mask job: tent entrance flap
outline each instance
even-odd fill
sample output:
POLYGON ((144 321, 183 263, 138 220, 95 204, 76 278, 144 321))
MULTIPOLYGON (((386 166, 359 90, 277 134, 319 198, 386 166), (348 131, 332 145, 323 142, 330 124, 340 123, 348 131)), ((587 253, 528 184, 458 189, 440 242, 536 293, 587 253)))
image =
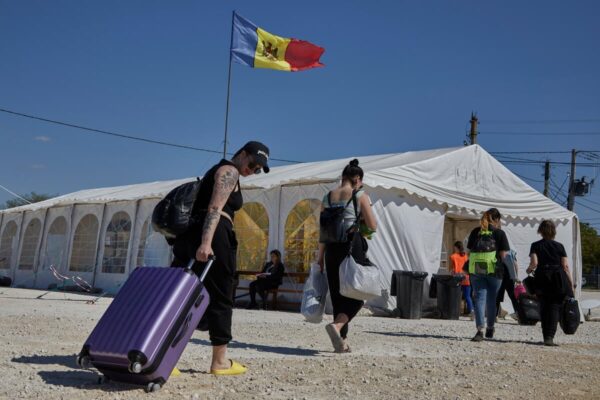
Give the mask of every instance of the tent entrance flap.
POLYGON ((479 220, 475 219, 460 217, 446 214, 444 222, 444 229, 441 254, 440 265, 438 273, 450 273, 450 256, 453 251, 453 246, 456 241, 462 241, 466 249, 468 238, 471 231, 479 225, 479 220))

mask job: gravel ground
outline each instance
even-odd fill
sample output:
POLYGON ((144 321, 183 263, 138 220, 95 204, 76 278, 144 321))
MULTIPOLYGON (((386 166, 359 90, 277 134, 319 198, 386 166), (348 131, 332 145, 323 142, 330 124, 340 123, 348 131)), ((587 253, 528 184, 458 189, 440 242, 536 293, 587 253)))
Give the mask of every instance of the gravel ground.
POLYGON ((573 399, 600 399, 600 323, 588 322, 581 325, 576 335, 566 336, 559 332, 556 338, 561 347, 551 348, 541 346, 541 327, 518 326, 514 321, 500 321, 496 327, 496 339, 475 344, 469 340, 474 333, 474 323, 468 320, 446 321, 429 319, 411 320, 358 316, 352 324, 349 339, 353 350, 352 354, 334 354, 323 324, 305 324, 300 314, 282 312, 234 310, 234 339, 230 346, 230 356, 250 367, 246 375, 234 377, 215 377, 205 372, 209 365, 210 348, 206 333, 196 332, 178 365, 183 374, 171 379, 159 393, 147 394, 135 387, 117 383, 97 384, 97 371, 77 369, 74 357, 111 299, 102 299, 95 305, 86 304, 84 296, 53 293, 36 300, 41 291, 3 288, 0 292, 0 371, 3 377, 0 386, 0 398, 81 399, 135 399, 147 396, 157 399, 452 399, 568 398, 573 399))

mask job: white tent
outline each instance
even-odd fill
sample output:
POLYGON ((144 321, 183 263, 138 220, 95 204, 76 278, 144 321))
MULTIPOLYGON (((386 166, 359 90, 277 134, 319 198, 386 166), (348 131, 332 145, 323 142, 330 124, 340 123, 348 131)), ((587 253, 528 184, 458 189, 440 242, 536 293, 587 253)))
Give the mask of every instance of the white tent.
MULTIPOLYGON (((465 147, 358 157, 365 172, 364 182, 379 222, 378 232, 370 243, 369 257, 380 267, 383 296, 372 301, 371 305, 388 309, 395 307, 395 300, 386 295, 393 270, 415 270, 436 273, 444 270, 453 241, 463 240, 477 223, 482 212, 491 207, 497 207, 503 215, 503 228, 519 257, 521 279, 525 274, 530 244, 539 239, 536 230, 541 219, 553 219, 557 225, 557 240, 565 245, 576 283, 581 282, 581 252, 579 227, 577 216, 544 196, 521 180, 478 145, 465 147)), ((186 179, 80 191, 37 203, 0 212, 0 274, 13 276, 16 285, 44 288, 54 279, 49 271, 50 264, 66 274, 79 275, 96 286, 115 290, 136 265, 167 265, 169 258, 168 245, 151 229, 149 218, 155 203, 170 190, 191 179, 186 179)), ((258 257, 266 260, 268 249, 277 248, 282 251, 284 260, 296 260, 295 268, 304 268, 314 257, 320 202, 324 194, 338 183, 343 168, 351 158, 305 163, 272 168, 270 173, 241 179, 245 204, 259 204, 265 215, 264 244, 258 257)), ((238 264, 243 265, 247 260, 239 259, 238 264)), ((247 236, 242 235, 240 246, 247 236)))

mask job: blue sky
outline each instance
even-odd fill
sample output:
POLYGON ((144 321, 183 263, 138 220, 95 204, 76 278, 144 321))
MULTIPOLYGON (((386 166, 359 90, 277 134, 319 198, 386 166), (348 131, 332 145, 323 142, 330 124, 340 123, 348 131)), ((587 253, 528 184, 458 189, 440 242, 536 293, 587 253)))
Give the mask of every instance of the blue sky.
MULTIPOLYGON (((308 40, 325 48, 324 68, 292 73, 233 66, 229 140, 232 151, 253 138, 269 144, 274 158, 304 161, 462 145, 471 110, 481 117, 479 143, 490 152, 600 150, 600 135, 570 135, 517 136, 484 132, 522 132, 551 133, 600 132, 600 23, 600 4, 596 1, 493 1, 398 1, 208 2, 192 1, 26 1, 0 0, 0 108, 140 137, 217 150, 222 149, 231 13, 233 9, 271 33, 308 40), (510 121, 596 120, 592 122, 514 124, 510 121)), ((0 113, 0 184, 16 192, 66 193, 81 189, 178 178, 203 173, 220 155, 160 146, 97 135, 0 113)), ((576 212, 600 226, 600 186, 577 204, 576 212)), ((505 164, 541 191, 542 165, 505 164)), ((531 154, 510 156, 536 160, 569 161, 569 154, 531 154)), ((568 166, 558 165, 552 167, 553 182, 560 187, 566 176, 568 166)), ((598 169, 580 167, 575 175, 597 176, 598 169)), ((0 190, 0 204, 12 197, 0 190)), ((579 156, 579 162, 593 162, 579 156)))

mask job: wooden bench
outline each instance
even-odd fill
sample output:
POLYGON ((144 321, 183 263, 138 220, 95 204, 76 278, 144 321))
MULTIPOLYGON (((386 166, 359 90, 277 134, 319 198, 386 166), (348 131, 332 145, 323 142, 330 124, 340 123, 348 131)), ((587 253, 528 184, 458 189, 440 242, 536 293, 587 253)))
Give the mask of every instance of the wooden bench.
MULTIPOLYGON (((289 293, 300 294, 304 291, 301 289, 292 289, 277 287, 279 288, 269 289, 266 292, 266 297, 263 301, 268 302, 269 294, 272 294, 271 309, 277 310, 279 304, 283 304, 299 306, 301 302, 279 301, 278 298, 279 293, 289 293)), ((245 286, 239 287, 239 276, 255 276, 261 273, 261 271, 236 271, 236 278, 234 284, 234 297, 237 290, 243 290, 248 291, 250 288, 245 286)), ((308 276, 308 273, 302 272, 284 272, 284 278, 287 277, 297 279, 300 284, 304 282, 308 276)))

